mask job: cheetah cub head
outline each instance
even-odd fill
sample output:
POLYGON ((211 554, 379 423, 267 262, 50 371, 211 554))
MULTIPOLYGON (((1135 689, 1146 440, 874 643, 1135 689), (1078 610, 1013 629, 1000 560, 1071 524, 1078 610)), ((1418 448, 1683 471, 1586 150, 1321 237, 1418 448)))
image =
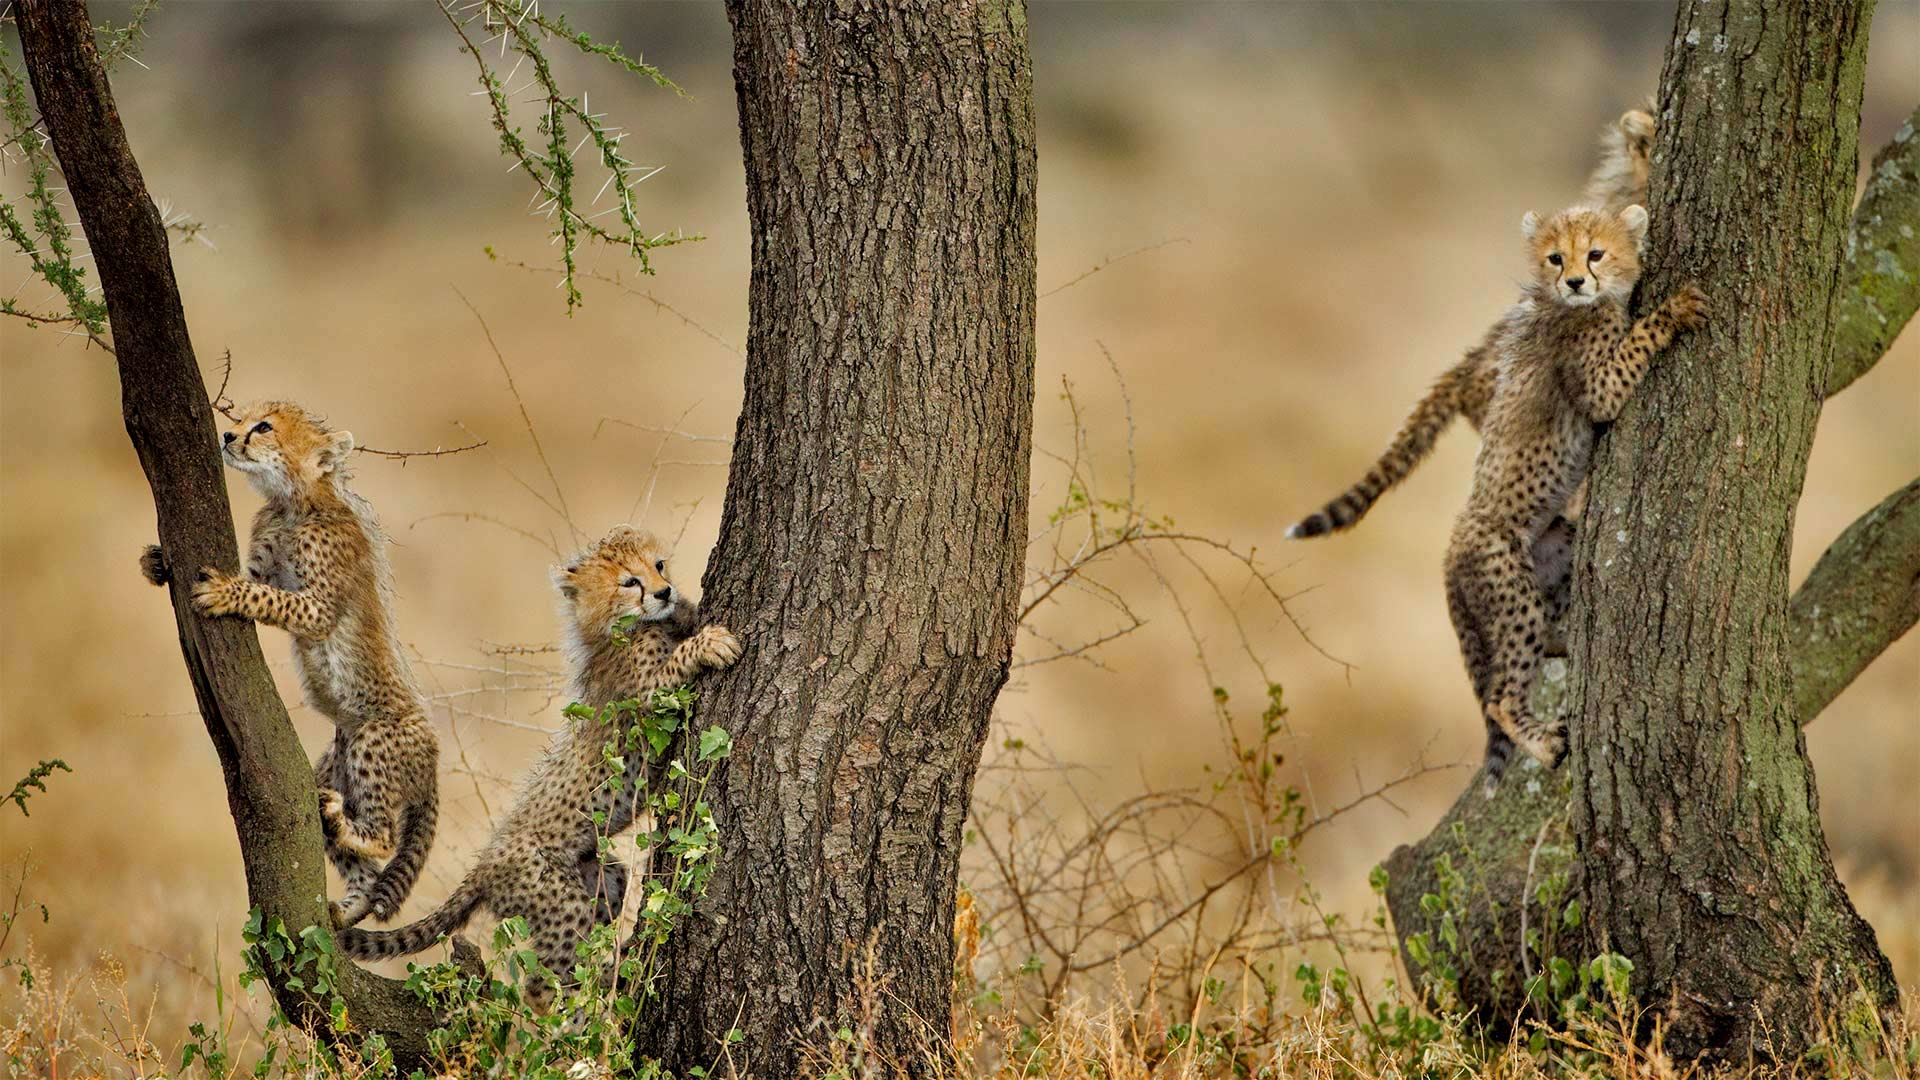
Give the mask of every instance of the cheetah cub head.
POLYGON ((563 600, 563 616, 569 634, 579 643, 595 642, 605 639, 617 623, 632 616, 648 624, 674 620, 683 604, 680 594, 667 577, 666 550, 653 535, 620 525, 600 541, 553 570, 553 580, 563 600))
POLYGON ((269 499, 282 498, 343 478, 354 441, 350 431, 327 431, 324 421, 289 402, 260 402, 237 410, 232 425, 222 433, 222 456, 226 464, 244 473, 256 490, 269 499))
POLYGON ((1643 206, 1631 205, 1614 215, 1578 206, 1543 220, 1531 211, 1523 217, 1522 228, 1535 269, 1535 283, 1540 292, 1570 306, 1583 306, 1604 298, 1626 303, 1641 273, 1640 254, 1649 218, 1643 206))

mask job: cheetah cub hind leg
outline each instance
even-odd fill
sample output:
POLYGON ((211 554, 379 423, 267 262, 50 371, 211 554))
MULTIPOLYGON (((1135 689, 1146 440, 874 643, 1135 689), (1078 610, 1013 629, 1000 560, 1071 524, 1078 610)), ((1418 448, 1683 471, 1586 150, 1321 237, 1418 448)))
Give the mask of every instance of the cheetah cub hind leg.
POLYGON ((1545 598, 1539 593, 1532 566, 1514 566, 1495 591, 1493 681, 1483 707, 1490 718, 1515 744, 1549 768, 1557 766, 1566 752, 1565 726, 1557 719, 1543 719, 1532 714, 1530 696, 1550 629, 1545 598))
POLYGON ((371 894, 382 864, 341 843, 342 837, 351 827, 346 814, 344 797, 339 791, 323 787, 316 792, 325 852, 345 882, 345 891, 341 897, 329 903, 329 915, 334 929, 339 930, 356 925, 372 912, 371 894))
POLYGON ((1558 517, 1550 524, 1535 541, 1531 550, 1536 582, 1546 605, 1546 625, 1541 652, 1544 657, 1563 657, 1567 655, 1562 622, 1571 600, 1571 582, 1575 541, 1577 537, 1576 524, 1564 517, 1558 517))
POLYGON ((1556 765, 1565 751, 1564 730, 1555 722, 1543 722, 1531 715, 1527 699, 1542 655, 1544 636, 1549 632, 1548 603, 1538 584, 1530 541, 1518 536, 1473 535, 1457 540, 1448 557, 1447 584, 1450 611, 1466 666, 1488 729, 1486 768, 1488 783, 1497 783, 1510 755, 1508 740, 1548 766, 1556 765))

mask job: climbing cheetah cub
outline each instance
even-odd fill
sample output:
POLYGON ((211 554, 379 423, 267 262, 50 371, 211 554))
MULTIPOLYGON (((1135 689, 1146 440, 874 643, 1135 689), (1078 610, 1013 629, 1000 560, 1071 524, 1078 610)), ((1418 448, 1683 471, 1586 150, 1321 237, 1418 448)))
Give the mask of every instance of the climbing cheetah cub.
MULTIPOLYGON (((326 854, 345 880, 346 893, 330 907, 335 926, 350 926, 368 915, 391 920, 415 884, 434 840, 437 821, 437 741, 427 721, 427 707, 395 637, 384 536, 366 502, 347 487, 351 432, 330 430, 295 403, 268 402, 246 407, 222 437, 222 459, 243 474, 267 500, 253 521, 246 577, 230 577, 211 567, 202 569, 191 596, 194 609, 206 617, 237 616, 289 631, 306 700, 336 725, 333 741, 314 766, 326 854)), ((156 585, 168 581, 161 549, 150 545, 140 559, 144 575, 156 585)))
MULTIPOLYGON (((1504 320, 1491 327, 1480 344, 1469 350, 1463 359, 1445 372, 1408 416, 1390 444, 1360 481, 1287 530, 1288 538, 1309 538, 1347 529, 1356 524, 1382 495, 1406 478, 1428 455, 1439 437, 1457 416, 1465 416, 1476 429, 1482 426, 1495 381, 1496 341, 1507 328, 1504 320)), ((1655 121, 1650 111, 1628 110, 1601 135, 1601 156, 1585 187, 1585 204, 1612 215, 1646 201, 1655 121)), ((1578 518, 1577 508, 1570 508, 1567 518, 1578 518)))
MULTIPOLYGON (((344 952, 359 959, 411 955, 464 926, 482 905, 501 918, 524 917, 530 928, 530 944, 547 970, 564 979, 574 968, 576 948, 594 925, 612 922, 619 912, 628 880, 625 864, 600 859, 599 837, 618 833, 633 822, 647 765, 644 754, 631 753, 619 792, 611 783, 602 748, 621 737, 616 724, 600 714, 609 703, 635 699, 688 682, 703 669, 725 669, 740 656, 740 644, 728 630, 716 625, 696 626, 697 608, 668 581, 664 550, 652 536, 622 526, 553 573, 561 604, 572 699, 595 710, 594 718, 571 718, 524 780, 517 801, 444 906, 420 921, 391 931, 348 930, 338 940, 344 952)), ((551 998, 550 986, 529 987, 529 998, 542 1008, 551 998)))
POLYGON ((1471 497, 1455 524, 1445 564, 1449 610, 1487 729, 1486 771, 1489 784, 1497 783, 1514 743, 1551 768, 1563 757, 1566 743, 1563 724, 1533 717, 1528 702, 1538 664, 1547 649, 1557 611, 1549 598, 1566 596, 1559 582, 1541 583, 1542 572, 1565 578, 1570 530, 1563 516, 1569 499, 1586 482, 1597 426, 1614 419, 1657 355, 1681 332, 1705 324, 1708 299, 1695 285, 1684 286, 1636 322, 1629 319, 1627 306, 1641 270, 1639 254, 1648 221, 1645 209, 1636 205, 1614 213, 1575 207, 1543 222, 1530 212, 1522 221, 1536 276, 1506 316, 1496 341, 1498 373, 1485 416, 1471 497))

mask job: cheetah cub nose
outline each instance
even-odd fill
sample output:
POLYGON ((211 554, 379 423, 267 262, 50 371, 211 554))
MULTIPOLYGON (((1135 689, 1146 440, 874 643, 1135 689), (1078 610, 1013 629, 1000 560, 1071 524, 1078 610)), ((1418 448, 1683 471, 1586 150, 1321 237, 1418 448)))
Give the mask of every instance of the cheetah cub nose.
POLYGON ((222 439, 223 445, 230 445, 236 438, 236 434, 231 431, 222 432, 222 439))
POLYGON ((1572 292, 1579 292, 1585 281, 1585 278, 1569 278, 1566 283, 1572 292))
POLYGON ((666 587, 655 591, 653 595, 657 600, 666 601, 670 599, 673 591, 671 587, 666 587))

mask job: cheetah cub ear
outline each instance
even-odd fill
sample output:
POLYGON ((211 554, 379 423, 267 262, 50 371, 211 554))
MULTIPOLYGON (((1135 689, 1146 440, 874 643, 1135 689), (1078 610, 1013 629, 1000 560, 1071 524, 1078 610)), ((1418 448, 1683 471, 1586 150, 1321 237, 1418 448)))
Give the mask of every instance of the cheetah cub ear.
POLYGON ((319 470, 324 474, 336 471, 346 464, 348 458, 355 446, 354 437, 350 431, 342 430, 328 433, 318 455, 319 470))
POLYGON ((1636 144, 1643 146, 1650 144, 1655 132, 1655 119, 1650 112, 1640 109, 1633 109, 1624 113, 1617 122, 1621 132, 1636 144))
POLYGON ((577 564, 570 564, 555 566, 550 569, 551 580, 562 597, 568 600, 574 600, 578 594, 578 587, 573 577, 579 568, 577 564))
POLYGON ((1536 236, 1540 223, 1540 217, 1536 212, 1528 211, 1523 216, 1521 223, 1522 234, 1529 242, 1536 236))
POLYGON ((1642 247, 1645 241, 1649 219, 1648 213, 1644 206, 1633 204, 1623 209, 1620 214, 1620 219, 1627 227, 1637 249, 1642 247))

